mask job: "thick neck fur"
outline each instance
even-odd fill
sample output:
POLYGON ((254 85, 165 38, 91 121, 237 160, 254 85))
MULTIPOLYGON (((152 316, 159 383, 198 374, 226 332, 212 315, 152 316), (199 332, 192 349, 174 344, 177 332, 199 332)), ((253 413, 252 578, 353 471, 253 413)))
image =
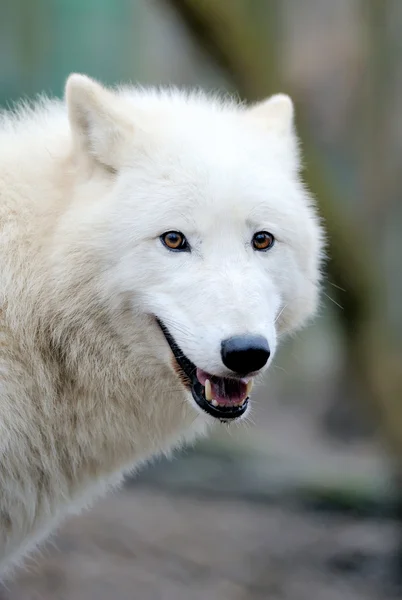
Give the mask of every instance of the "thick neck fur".
MULTIPOLYGON (((74 227, 60 250, 58 234, 60 225, 73 202, 85 201, 85 195, 93 191, 82 185, 82 198, 74 198, 69 193, 84 176, 76 168, 68 152, 68 138, 60 131, 59 142, 49 149, 39 143, 36 153, 43 153, 40 161, 44 176, 39 181, 35 170, 35 153, 29 157, 32 164, 21 170, 23 180, 11 169, 12 161, 4 160, 0 172, 0 231, 3 249, 0 258, 0 371, 6 372, 8 384, 3 385, 0 407, 0 502, 2 522, 11 524, 0 532, 0 559, 15 552, 25 538, 34 539, 71 501, 83 503, 89 490, 119 479, 122 473, 157 452, 166 451, 205 428, 205 422, 186 400, 179 382, 172 372, 147 354, 147 337, 141 334, 129 344, 116 333, 117 321, 149 318, 134 313, 123 298, 117 299, 114 311, 106 309, 94 296, 90 273, 85 270, 85 261, 78 254, 74 259, 74 227), (49 181, 63 191, 52 207, 45 203, 46 189, 49 181), (18 206, 11 188, 18 183, 18 206)), ((23 163, 33 148, 25 148, 9 133, 10 153, 16 152, 23 163)))

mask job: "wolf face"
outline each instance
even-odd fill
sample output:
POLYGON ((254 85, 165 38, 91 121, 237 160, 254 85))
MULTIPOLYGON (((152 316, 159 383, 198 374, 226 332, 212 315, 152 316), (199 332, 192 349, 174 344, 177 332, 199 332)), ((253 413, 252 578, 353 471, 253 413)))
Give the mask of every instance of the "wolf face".
POLYGON ((87 260, 98 269, 98 298, 116 312, 124 300, 132 315, 116 333, 136 344, 139 322, 145 334, 141 343, 146 345, 146 355, 174 372, 193 407, 226 422, 240 417, 247 411, 253 378, 271 364, 280 336, 301 326, 315 311, 318 302, 322 233, 312 203, 299 178, 299 157, 293 125, 293 104, 287 96, 278 95, 250 108, 198 94, 188 95, 175 91, 151 92, 122 89, 112 93, 86 77, 73 74, 67 83, 67 102, 74 143, 73 158, 80 185, 71 206, 69 228, 77 227, 77 251, 84 235, 87 260), (86 205, 86 217, 74 226, 74 211, 78 204, 81 216, 83 201, 86 205))

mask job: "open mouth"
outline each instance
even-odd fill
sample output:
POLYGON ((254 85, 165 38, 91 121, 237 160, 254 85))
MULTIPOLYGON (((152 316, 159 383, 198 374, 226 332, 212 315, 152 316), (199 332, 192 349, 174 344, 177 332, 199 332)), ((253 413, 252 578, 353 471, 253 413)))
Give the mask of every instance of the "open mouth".
POLYGON ((198 368, 185 356, 164 324, 157 317, 156 319, 171 349, 175 359, 175 369, 183 383, 190 390, 195 401, 200 408, 210 415, 222 421, 234 420, 242 416, 248 408, 249 396, 253 383, 250 378, 229 378, 212 375, 198 368))

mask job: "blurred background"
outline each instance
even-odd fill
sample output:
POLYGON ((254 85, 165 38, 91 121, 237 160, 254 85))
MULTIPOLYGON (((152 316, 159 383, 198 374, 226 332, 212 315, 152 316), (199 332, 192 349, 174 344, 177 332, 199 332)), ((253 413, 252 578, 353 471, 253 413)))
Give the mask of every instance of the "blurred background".
POLYGON ((220 426, 211 438, 177 455, 173 462, 159 461, 143 470, 125 489, 98 503, 90 512, 69 521, 59 534, 0 595, 2 600, 108 599, 217 600, 392 600, 401 597, 402 563, 402 206, 400 195, 402 180, 402 1, 396 0, 89 0, 0 0, 0 104, 6 107, 16 100, 43 92, 61 96, 66 76, 73 71, 84 72, 106 83, 172 84, 223 90, 253 102, 275 92, 287 92, 295 99, 298 128, 304 149, 305 178, 317 198, 329 235, 329 255, 323 307, 314 324, 284 344, 263 386, 255 395, 252 423, 228 429, 220 426))

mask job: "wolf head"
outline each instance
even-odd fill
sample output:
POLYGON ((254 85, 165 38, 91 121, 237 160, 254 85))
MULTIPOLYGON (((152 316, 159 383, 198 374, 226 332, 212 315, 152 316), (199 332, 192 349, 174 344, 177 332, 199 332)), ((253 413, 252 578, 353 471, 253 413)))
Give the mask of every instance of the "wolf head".
POLYGON ((175 372, 194 407, 222 420, 236 419, 246 413, 252 378, 270 365, 280 336, 299 327, 315 312, 318 300, 322 232, 310 198, 300 181, 298 145, 293 123, 293 106, 289 96, 277 95, 250 107, 200 94, 185 94, 176 90, 147 91, 128 88, 111 91, 85 76, 71 75, 67 83, 66 96, 73 144, 72 159, 78 184, 70 214, 70 226, 77 214, 76 246, 86 247, 86 260, 97 265, 97 295, 117 315, 124 302, 130 316, 116 333, 135 344, 138 327, 145 331, 146 357, 151 357, 175 372))

